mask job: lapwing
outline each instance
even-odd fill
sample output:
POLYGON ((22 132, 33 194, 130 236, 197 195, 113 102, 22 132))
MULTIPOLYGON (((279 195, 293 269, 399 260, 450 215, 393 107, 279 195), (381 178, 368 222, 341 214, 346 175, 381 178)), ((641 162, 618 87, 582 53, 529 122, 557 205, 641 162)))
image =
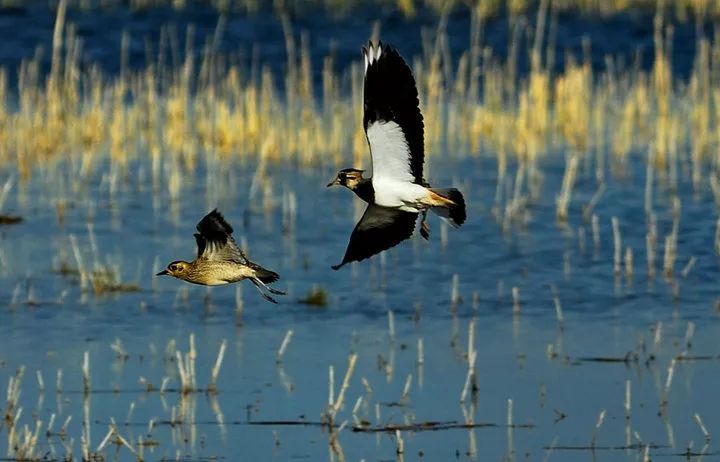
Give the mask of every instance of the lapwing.
POLYGON ((368 204, 365 212, 353 231, 344 258, 340 264, 333 266, 336 270, 347 263, 363 260, 394 246, 411 236, 419 213, 423 214, 421 233, 426 239, 425 213, 429 209, 446 219, 453 227, 458 227, 464 223, 466 216, 464 197, 460 191, 454 188, 431 188, 423 178, 424 148, 424 128, 415 81, 410 68, 395 49, 381 43, 375 45, 371 42, 363 51, 365 67, 364 90, 364 110, 363 123, 371 154, 372 174, 370 178, 363 177, 364 170, 352 168, 340 170, 335 179, 327 186, 340 185, 347 187, 368 204))
POLYGON ((197 225, 198 233, 194 234, 197 245, 197 256, 194 261, 188 262, 180 260, 171 262, 166 269, 158 273, 157 276, 168 275, 195 284, 210 286, 224 285, 248 279, 253 283, 263 297, 270 302, 278 302, 265 291, 278 295, 286 294, 267 285, 279 280, 278 274, 250 261, 236 243, 232 236, 233 230, 218 210, 214 209, 203 218, 197 225))

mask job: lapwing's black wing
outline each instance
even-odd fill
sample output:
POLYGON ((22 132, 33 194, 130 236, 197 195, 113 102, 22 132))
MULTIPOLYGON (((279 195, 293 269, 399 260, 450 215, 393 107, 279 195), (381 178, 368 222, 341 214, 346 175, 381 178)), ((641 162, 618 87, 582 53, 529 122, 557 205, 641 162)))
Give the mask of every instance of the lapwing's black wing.
POLYGON ((371 153, 373 178, 389 178, 413 183, 422 184, 424 156, 424 131, 423 118, 419 108, 418 92, 411 70, 396 49, 386 45, 369 43, 368 47, 363 49, 365 64, 364 95, 364 116, 363 121, 371 153))
POLYGON ((332 267, 335 271, 348 262, 363 260, 392 247, 404 240, 409 238, 413 233, 418 214, 397 209, 384 207, 373 204, 369 204, 360 220, 353 231, 344 257, 341 263, 332 267))
POLYGON ((194 234, 198 248, 198 258, 203 258, 207 260, 224 261, 232 261, 244 264, 247 263, 247 259, 232 237, 233 229, 225 220, 221 213, 216 208, 203 218, 197 225, 197 231, 199 232, 194 234))

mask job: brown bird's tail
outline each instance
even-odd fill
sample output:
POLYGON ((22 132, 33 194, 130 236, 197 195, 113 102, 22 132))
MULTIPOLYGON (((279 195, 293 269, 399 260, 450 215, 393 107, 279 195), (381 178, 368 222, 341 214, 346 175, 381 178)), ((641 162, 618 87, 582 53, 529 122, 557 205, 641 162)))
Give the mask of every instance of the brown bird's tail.
POLYGON ((284 291, 277 290, 267 285, 279 280, 279 275, 256 264, 250 263, 251 266, 255 272, 255 275, 249 278, 251 282, 255 285, 262 297, 273 303, 277 303, 277 301, 271 296, 264 291, 266 291, 272 294, 279 295, 287 295, 284 291))
POLYGON ((256 278, 266 284, 269 284, 275 282, 279 279, 279 274, 276 273, 270 270, 268 270, 258 265, 254 265, 253 268, 255 271, 256 278))
POLYGON ((430 188, 431 192, 444 199, 443 204, 438 206, 431 207, 431 210, 438 215, 446 219, 455 227, 461 226, 466 221, 466 208, 464 198, 461 192, 455 188, 430 188))

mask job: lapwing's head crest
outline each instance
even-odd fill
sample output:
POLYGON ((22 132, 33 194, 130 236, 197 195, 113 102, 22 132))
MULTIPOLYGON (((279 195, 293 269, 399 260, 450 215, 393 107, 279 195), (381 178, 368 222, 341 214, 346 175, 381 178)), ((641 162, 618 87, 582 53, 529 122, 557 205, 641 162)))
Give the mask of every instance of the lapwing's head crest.
POLYGON ((183 277, 188 271, 191 265, 190 263, 183 261, 173 261, 168 265, 166 269, 156 274, 156 276, 169 275, 178 278, 183 279, 183 277))
POLYGON ((338 171, 336 178, 327 185, 328 187, 336 185, 344 186, 352 190, 354 190, 363 179, 363 170, 352 168, 348 168, 338 171))

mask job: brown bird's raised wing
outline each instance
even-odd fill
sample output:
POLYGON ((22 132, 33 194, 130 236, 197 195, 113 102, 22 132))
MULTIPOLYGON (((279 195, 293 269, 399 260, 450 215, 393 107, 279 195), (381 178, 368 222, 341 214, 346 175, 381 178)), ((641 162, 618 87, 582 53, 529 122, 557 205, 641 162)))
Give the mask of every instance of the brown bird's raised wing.
POLYGON ((198 233, 194 233, 198 249, 198 258, 214 261, 231 261, 243 264, 247 264, 247 259, 232 237, 233 229, 225 220, 221 213, 216 208, 209 213, 198 223, 197 228, 198 233))
POLYGON ((353 231, 344 257, 341 263, 332 267, 335 271, 349 262, 363 260, 394 246, 411 236, 414 230, 418 214, 371 204, 366 209, 362 217, 353 231))

